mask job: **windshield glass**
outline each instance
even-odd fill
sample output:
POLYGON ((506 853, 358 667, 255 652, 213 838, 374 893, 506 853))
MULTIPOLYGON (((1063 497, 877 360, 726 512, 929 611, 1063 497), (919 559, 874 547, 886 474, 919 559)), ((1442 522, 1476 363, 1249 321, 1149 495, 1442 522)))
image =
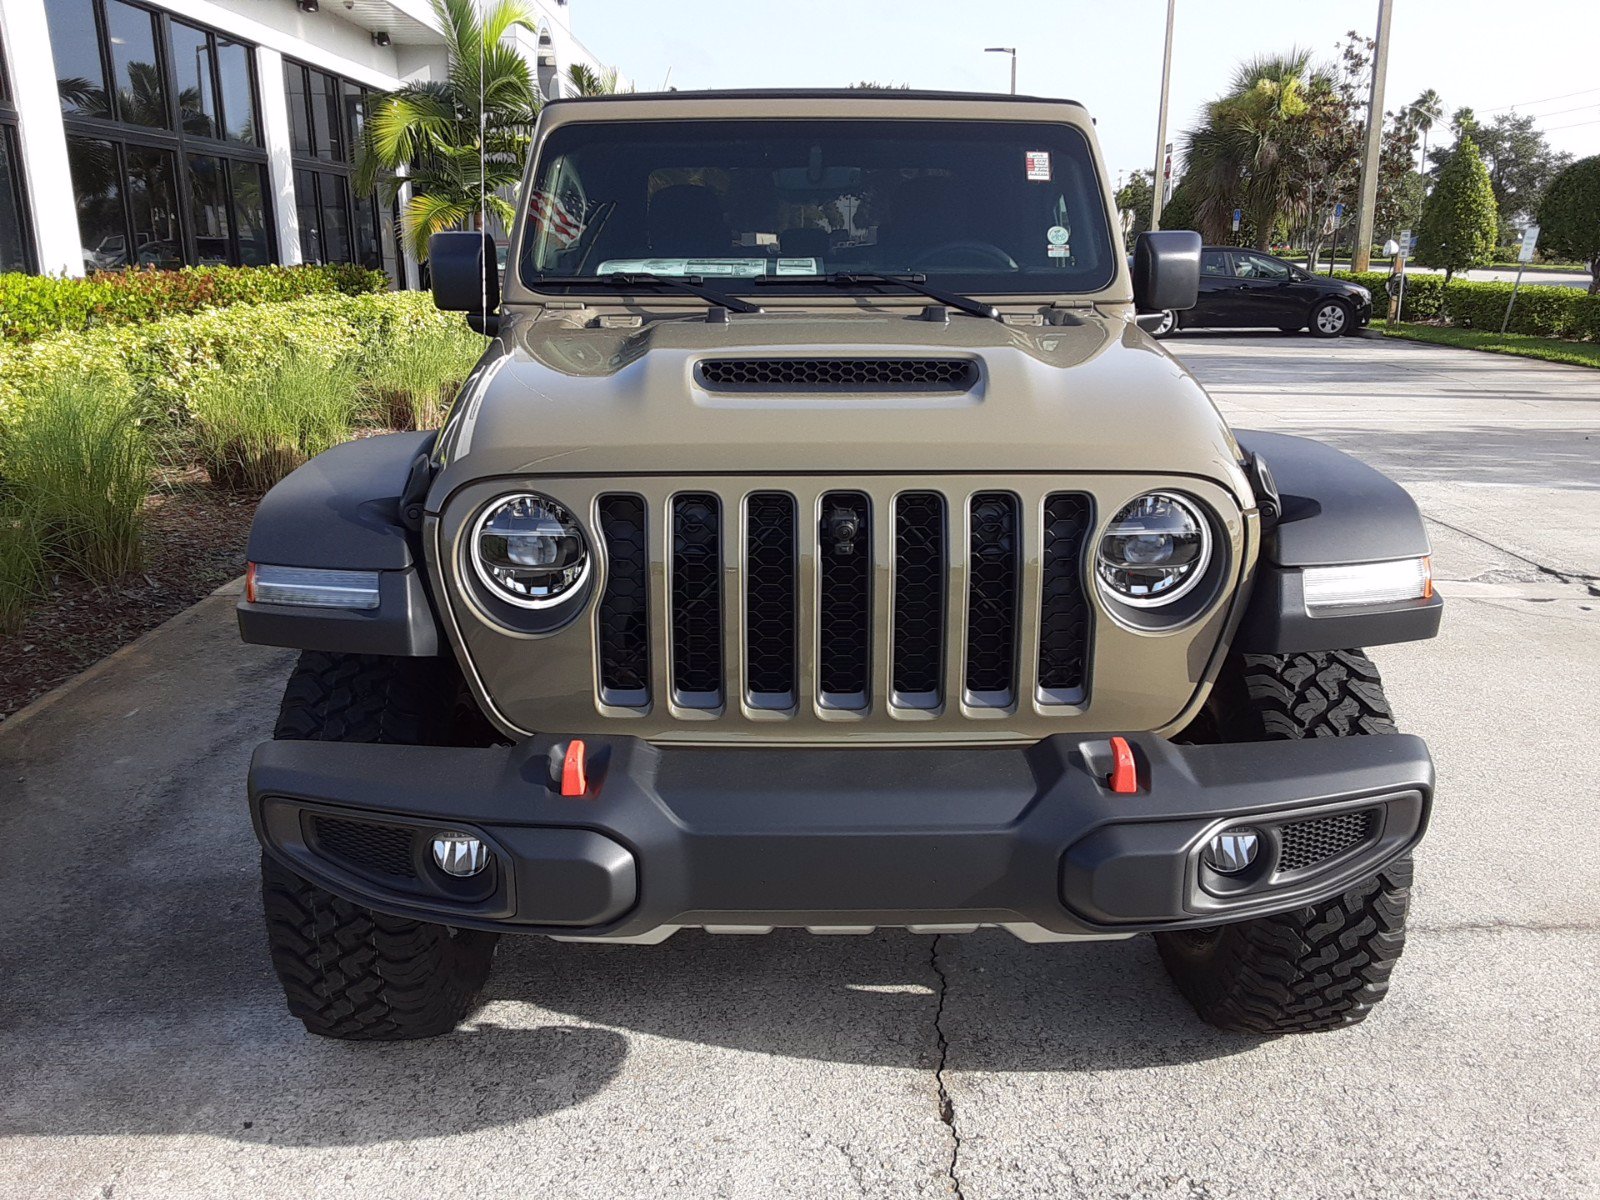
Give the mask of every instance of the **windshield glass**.
POLYGON ((913 272, 966 293, 1085 293, 1108 286, 1116 273, 1111 237, 1087 139, 1069 125, 970 121, 736 121, 571 123, 555 130, 546 141, 527 209, 521 268, 524 282, 625 273, 702 277, 728 292, 751 290, 757 278, 770 281, 761 291, 770 299, 776 280, 853 272, 913 272))

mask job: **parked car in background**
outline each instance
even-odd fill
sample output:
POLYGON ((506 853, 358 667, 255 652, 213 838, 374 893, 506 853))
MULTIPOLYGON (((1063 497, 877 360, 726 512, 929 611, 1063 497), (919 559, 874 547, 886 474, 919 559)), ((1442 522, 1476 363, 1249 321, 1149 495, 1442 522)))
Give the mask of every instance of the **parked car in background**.
POLYGON ((1372 314, 1372 297, 1365 287, 1324 276, 1314 275, 1288 261, 1259 251, 1206 245, 1202 251, 1200 296, 1196 307, 1185 311, 1164 310, 1162 322, 1148 327, 1158 338, 1176 330, 1200 327, 1221 328, 1273 327, 1288 332, 1309 329, 1314 336, 1339 337, 1368 324, 1372 314))

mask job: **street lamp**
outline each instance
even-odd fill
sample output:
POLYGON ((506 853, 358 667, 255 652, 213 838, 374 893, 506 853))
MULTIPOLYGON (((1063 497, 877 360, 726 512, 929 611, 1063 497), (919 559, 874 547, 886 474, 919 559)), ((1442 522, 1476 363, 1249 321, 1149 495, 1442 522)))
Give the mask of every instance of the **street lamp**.
POLYGON ((1016 95, 1017 48, 1013 47, 991 47, 984 50, 989 53, 1002 53, 1009 54, 1011 59, 1010 70, 1010 93, 1016 95))

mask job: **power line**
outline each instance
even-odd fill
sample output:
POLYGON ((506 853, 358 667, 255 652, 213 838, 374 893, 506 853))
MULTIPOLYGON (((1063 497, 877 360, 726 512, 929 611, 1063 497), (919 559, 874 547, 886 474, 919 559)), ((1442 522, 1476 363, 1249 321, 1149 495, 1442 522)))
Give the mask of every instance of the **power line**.
POLYGON ((1482 111, 1489 113, 1505 111, 1513 109, 1529 107, 1544 103, 1600 92, 1600 88, 1592 88, 1540 99, 1486 109, 1482 111))
POLYGON ((1547 128, 1540 131, 1545 133, 1557 131, 1589 125, 1600 124, 1600 118, 1587 121, 1582 121, 1560 126, 1547 128))

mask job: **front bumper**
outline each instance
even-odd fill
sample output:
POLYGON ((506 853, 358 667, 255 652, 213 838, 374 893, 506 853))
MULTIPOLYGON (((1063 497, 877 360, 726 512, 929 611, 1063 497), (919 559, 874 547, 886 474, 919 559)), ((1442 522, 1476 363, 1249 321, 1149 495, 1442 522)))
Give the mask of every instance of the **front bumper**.
POLYGON ((1060 735, 1027 747, 971 749, 784 749, 662 748, 625 736, 588 738, 588 793, 564 798, 558 784, 563 743, 544 738, 487 750, 275 740, 257 748, 248 780, 252 817, 266 851, 330 891, 378 910, 456 926, 568 936, 638 938, 679 927, 1008 925, 1069 937, 1200 926, 1283 910, 1338 894, 1415 845, 1426 827, 1433 789, 1432 765, 1422 740, 1402 735, 1181 747, 1151 735, 1130 735, 1140 784, 1133 795, 1109 790, 1110 743, 1060 735), (1219 877, 1201 862, 1201 848, 1217 830, 1240 823, 1262 832, 1262 854, 1244 875, 1219 877), (477 835, 492 851, 488 869, 465 881, 444 875, 431 861, 430 834, 443 828, 477 835), (1330 828, 1361 836, 1314 862, 1306 854, 1337 844, 1317 831, 1330 828))

